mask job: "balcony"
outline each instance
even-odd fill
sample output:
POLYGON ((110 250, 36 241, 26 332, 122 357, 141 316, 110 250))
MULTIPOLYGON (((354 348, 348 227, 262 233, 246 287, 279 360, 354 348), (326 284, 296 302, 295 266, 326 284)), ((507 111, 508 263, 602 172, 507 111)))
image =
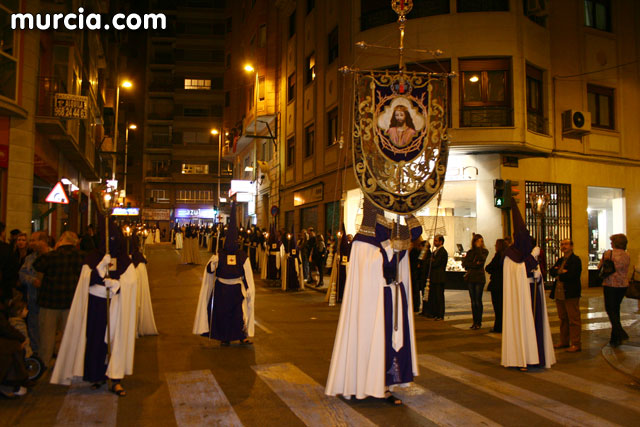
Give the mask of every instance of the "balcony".
POLYGON ((172 136, 168 135, 152 135, 151 139, 147 141, 146 148, 148 150, 161 150, 170 151, 172 148, 172 136))
POLYGON ((548 120, 543 115, 536 113, 527 111, 527 129, 533 132, 546 135, 549 135, 549 125, 548 120))
POLYGON ((89 180, 97 180, 98 176, 92 162, 85 154, 93 149, 93 141, 87 141, 87 132, 81 119, 72 119, 57 117, 54 113, 55 94, 59 93, 66 94, 66 87, 62 81, 51 77, 38 77, 38 94, 35 121, 37 131, 43 135, 56 146, 59 150, 89 180))

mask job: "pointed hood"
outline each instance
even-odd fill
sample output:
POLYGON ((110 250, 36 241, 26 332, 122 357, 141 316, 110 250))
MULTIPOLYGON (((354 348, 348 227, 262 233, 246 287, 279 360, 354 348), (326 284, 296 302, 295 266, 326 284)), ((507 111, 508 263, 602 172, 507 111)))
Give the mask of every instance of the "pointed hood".
POLYGON ((344 223, 342 223, 341 228, 341 237, 339 245, 341 254, 345 254, 348 252, 349 248, 349 244, 348 240, 344 223))
POLYGON ((533 248, 533 241, 527 229, 521 214, 518 208, 516 201, 512 199, 511 203, 513 230, 513 236, 514 242, 505 252, 505 256, 509 257, 511 260, 517 263, 525 262, 528 275, 538 264, 534 257, 530 254, 533 248))
POLYGON ((224 251, 228 254, 232 254, 238 251, 238 246, 237 242, 238 238, 237 217, 236 210, 236 203, 234 200, 231 205, 230 220, 226 234, 225 242, 223 247, 224 251))
POLYGON ((270 230, 269 233, 268 241, 267 241, 269 245, 276 244, 280 243, 279 242, 278 236, 275 228, 275 224, 271 224, 270 230))
MULTIPOLYGON (((109 216, 109 253, 112 258, 115 258, 126 253, 126 243, 125 238, 120 228, 115 223, 113 217, 109 216)), ((105 253, 105 217, 99 214, 98 221, 98 234, 100 237, 100 242, 98 248, 99 252, 103 254, 105 253)))
POLYGON ((294 230, 294 226, 292 224, 290 233, 289 233, 291 237, 287 242, 287 252, 291 252, 292 249, 298 249, 296 235, 294 230))

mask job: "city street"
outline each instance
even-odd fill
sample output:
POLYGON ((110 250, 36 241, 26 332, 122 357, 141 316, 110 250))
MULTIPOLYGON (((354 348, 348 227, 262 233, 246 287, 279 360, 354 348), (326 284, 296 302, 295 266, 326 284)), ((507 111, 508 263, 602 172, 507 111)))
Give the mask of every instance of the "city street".
MULTIPOLYGON (((249 426, 340 425, 598 425, 637 425, 640 414, 640 385, 608 364, 601 354, 610 332, 600 289, 584 289, 582 301, 583 327, 583 350, 579 353, 556 352, 558 361, 551 370, 523 372, 500 367, 500 335, 488 333, 494 321, 488 293, 484 294, 485 314, 481 331, 470 330, 471 314, 468 294, 464 291, 447 291, 447 315, 443 323, 416 316, 416 326, 420 371, 414 386, 396 392, 405 404, 397 408, 382 400, 349 401, 323 395, 340 307, 329 307, 324 301, 324 294, 311 289, 293 294, 257 280, 255 346, 220 347, 219 342, 192 335, 191 331, 203 268, 208 255, 203 251, 201 265, 179 265, 179 251, 169 244, 157 244, 146 247, 152 301, 160 336, 138 338, 136 345, 134 374, 123 381, 129 395, 119 398, 105 390, 91 391, 86 383, 78 383, 70 388, 48 384, 48 372, 27 396, 15 401, 0 400, 1 425, 12 426, 81 425, 132 426, 243 425, 249 426)), ((632 336, 631 343, 640 344, 636 300, 626 300, 623 304, 623 323, 632 336)), ((555 304, 548 301, 550 322, 555 339, 559 328, 555 304)))

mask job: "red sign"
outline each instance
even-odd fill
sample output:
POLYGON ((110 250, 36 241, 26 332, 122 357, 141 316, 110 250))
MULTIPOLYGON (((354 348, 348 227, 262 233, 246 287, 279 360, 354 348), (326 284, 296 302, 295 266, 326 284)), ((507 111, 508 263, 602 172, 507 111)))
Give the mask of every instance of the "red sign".
POLYGON ((60 181, 54 187, 45 200, 46 202, 50 203, 69 204, 69 200, 60 181))

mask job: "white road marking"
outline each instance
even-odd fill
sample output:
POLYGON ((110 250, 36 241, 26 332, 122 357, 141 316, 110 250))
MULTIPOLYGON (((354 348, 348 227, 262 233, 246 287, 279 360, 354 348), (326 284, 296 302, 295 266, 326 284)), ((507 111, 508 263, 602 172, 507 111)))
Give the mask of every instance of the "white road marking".
POLYGON ((615 424, 589 413, 530 391, 493 378, 457 365, 435 356, 423 354, 419 356, 419 362, 422 367, 460 382, 470 387, 508 402, 553 421, 563 425, 606 426, 611 426, 615 424))
POLYGON ((403 401, 403 405, 413 410, 422 416, 441 426, 459 426, 463 425, 486 426, 499 426, 501 425, 465 407, 416 384, 413 383, 407 387, 397 387, 393 389, 393 395, 397 397, 403 401))
POLYGON ((242 426, 242 423, 212 374, 210 370, 166 373, 166 377, 177 426, 201 426, 205 425, 228 426, 242 426))
POLYGON ((273 334, 273 331, 268 328, 256 319, 254 321, 255 326, 256 326, 261 329, 266 333, 269 334, 273 334))
MULTIPOLYGON (((540 378, 544 380, 572 390, 590 395, 596 398, 611 402, 636 412, 640 412, 640 408, 638 404, 639 397, 637 393, 630 393, 614 387, 587 380, 580 377, 565 373, 556 369, 551 370, 544 370, 535 373, 535 378, 540 378)), ((500 364, 500 353, 489 351, 462 352, 461 353, 487 362, 500 364)))
POLYGON ((89 384, 84 382, 72 384, 66 395, 62 405, 56 417, 56 426, 116 426, 117 418, 118 396, 108 391, 106 383, 98 390, 91 390, 89 384))
POLYGON ((348 405, 338 398, 325 395, 324 388, 317 383, 310 377, 291 363, 280 363, 254 366, 253 368, 260 377, 283 401, 306 426, 343 426, 347 425, 360 426, 371 426, 375 425, 348 405))

